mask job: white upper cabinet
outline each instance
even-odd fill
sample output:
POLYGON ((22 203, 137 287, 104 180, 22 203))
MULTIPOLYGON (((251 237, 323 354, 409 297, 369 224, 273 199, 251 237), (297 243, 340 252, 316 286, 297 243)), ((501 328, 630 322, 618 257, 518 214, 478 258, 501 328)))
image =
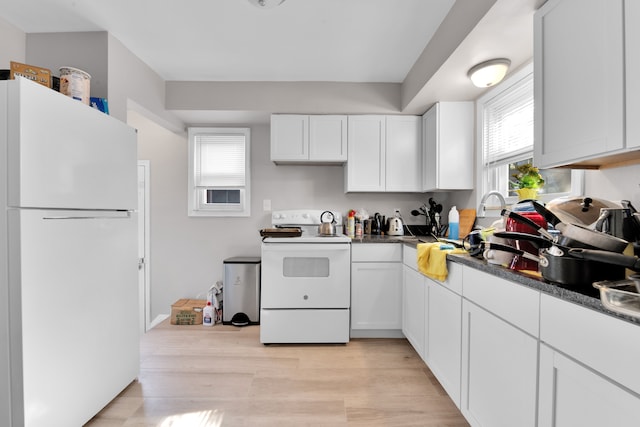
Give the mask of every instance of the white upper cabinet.
POLYGON ((364 116, 348 116, 348 159, 346 169, 346 191, 355 191, 378 192, 385 191, 385 169, 386 123, 385 116, 375 115, 368 115, 364 116))
POLYGON ((320 115, 316 116, 300 115, 278 115, 271 116, 271 161, 278 163, 323 163, 334 164, 346 162, 347 157, 347 117, 340 115, 320 115))
POLYGON ((421 192, 420 182, 421 178, 421 135, 422 131, 421 116, 386 116, 386 166, 385 170, 386 186, 385 190, 389 192, 421 192))
POLYGON ((639 146, 638 135, 638 59, 640 44, 637 25, 639 14, 636 0, 550 0, 535 14, 534 25, 535 132, 534 161, 540 167, 571 165, 578 167, 595 167, 629 160, 629 149, 639 146), (627 136, 625 142, 625 114, 627 114, 627 136), (628 25, 624 26, 625 12, 628 25), (625 61, 627 79, 625 83, 625 61))
POLYGON ((474 107, 473 102, 440 102, 431 107, 423 116, 423 121, 422 186, 421 191, 456 190, 473 189, 474 151, 473 143, 474 107))
POLYGON ((421 150, 421 129, 420 116, 401 116, 364 115, 360 116, 349 116, 348 123, 348 160, 346 168, 346 192, 420 192, 421 165, 419 161, 421 150))
POLYGON ((640 110, 640 74, 640 24, 640 2, 636 0, 627 0, 625 3, 625 54, 626 74, 627 78, 626 85, 626 147, 636 149, 640 148, 640 110))
POLYGON ((347 117, 342 115, 318 115, 316 116, 309 116, 309 157, 311 161, 328 162, 345 162, 347 159, 347 117))

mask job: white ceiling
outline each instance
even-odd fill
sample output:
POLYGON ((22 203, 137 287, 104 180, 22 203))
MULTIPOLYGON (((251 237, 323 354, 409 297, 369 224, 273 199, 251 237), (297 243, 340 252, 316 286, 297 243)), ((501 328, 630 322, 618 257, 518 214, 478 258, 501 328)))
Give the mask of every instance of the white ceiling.
MULTIPOLYGON (((260 9, 245 0, 0 0, 0 17, 27 33, 90 31, 107 31, 167 81, 272 81, 403 82, 456 0, 288 0, 273 9, 260 9)), ((438 100, 475 99, 483 91, 472 86, 466 77, 466 69, 478 62, 497 57, 509 57, 515 68, 532 57, 532 12, 545 0, 497 0, 491 10, 445 62, 436 66, 438 70, 415 98, 407 112, 418 112, 438 100)), ((211 112, 193 111, 178 115, 186 122, 202 122, 212 117, 211 112)))
POLYGON ((108 31, 166 80, 210 81, 333 81, 356 82, 401 82, 453 4, 455 0, 288 0, 276 8, 260 9, 244 0, 0 0, 0 13, 6 20, 26 32, 108 31))

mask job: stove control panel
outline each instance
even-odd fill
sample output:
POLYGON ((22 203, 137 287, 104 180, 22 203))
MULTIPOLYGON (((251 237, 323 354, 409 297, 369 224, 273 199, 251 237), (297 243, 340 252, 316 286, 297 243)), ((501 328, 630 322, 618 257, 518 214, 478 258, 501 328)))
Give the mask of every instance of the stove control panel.
POLYGON ((331 222, 332 215, 337 225, 342 225, 342 217, 339 211, 328 211, 332 214, 327 213, 322 214, 327 211, 321 210, 282 210, 280 211, 272 211, 272 226, 294 226, 317 225, 321 224, 321 215, 322 217, 322 222, 331 222))

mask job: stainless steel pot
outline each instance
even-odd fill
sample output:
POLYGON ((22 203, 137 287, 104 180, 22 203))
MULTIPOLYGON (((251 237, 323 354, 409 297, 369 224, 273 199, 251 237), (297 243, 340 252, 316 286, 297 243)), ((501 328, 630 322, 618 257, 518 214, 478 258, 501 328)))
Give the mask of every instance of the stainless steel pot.
POLYGON ((618 203, 611 201, 597 198, 587 197, 561 197, 550 201, 546 204, 546 208, 560 218, 566 223, 580 224, 592 227, 600 216, 601 209, 606 208, 618 208, 622 207, 618 203))
POLYGON ((324 211, 320 217, 320 224, 318 230, 318 234, 322 236, 332 236, 336 235, 336 224, 334 214, 330 211, 324 211), (324 218, 325 214, 329 214, 330 218, 330 222, 324 222, 324 218))

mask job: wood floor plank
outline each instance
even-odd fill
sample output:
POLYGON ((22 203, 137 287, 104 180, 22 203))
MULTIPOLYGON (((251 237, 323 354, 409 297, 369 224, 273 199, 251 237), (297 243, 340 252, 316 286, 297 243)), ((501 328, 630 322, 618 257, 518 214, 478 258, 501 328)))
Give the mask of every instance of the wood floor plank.
POLYGON ((141 338, 141 370, 138 378, 86 425, 91 427, 172 426, 204 427, 235 426, 269 427, 296 426, 321 427, 391 426, 395 427, 428 426, 460 427, 468 425, 437 380, 405 339, 353 339, 348 344, 294 345, 262 345, 259 341, 259 326, 238 327, 222 325, 212 327, 194 326, 173 326, 166 320, 141 338))

